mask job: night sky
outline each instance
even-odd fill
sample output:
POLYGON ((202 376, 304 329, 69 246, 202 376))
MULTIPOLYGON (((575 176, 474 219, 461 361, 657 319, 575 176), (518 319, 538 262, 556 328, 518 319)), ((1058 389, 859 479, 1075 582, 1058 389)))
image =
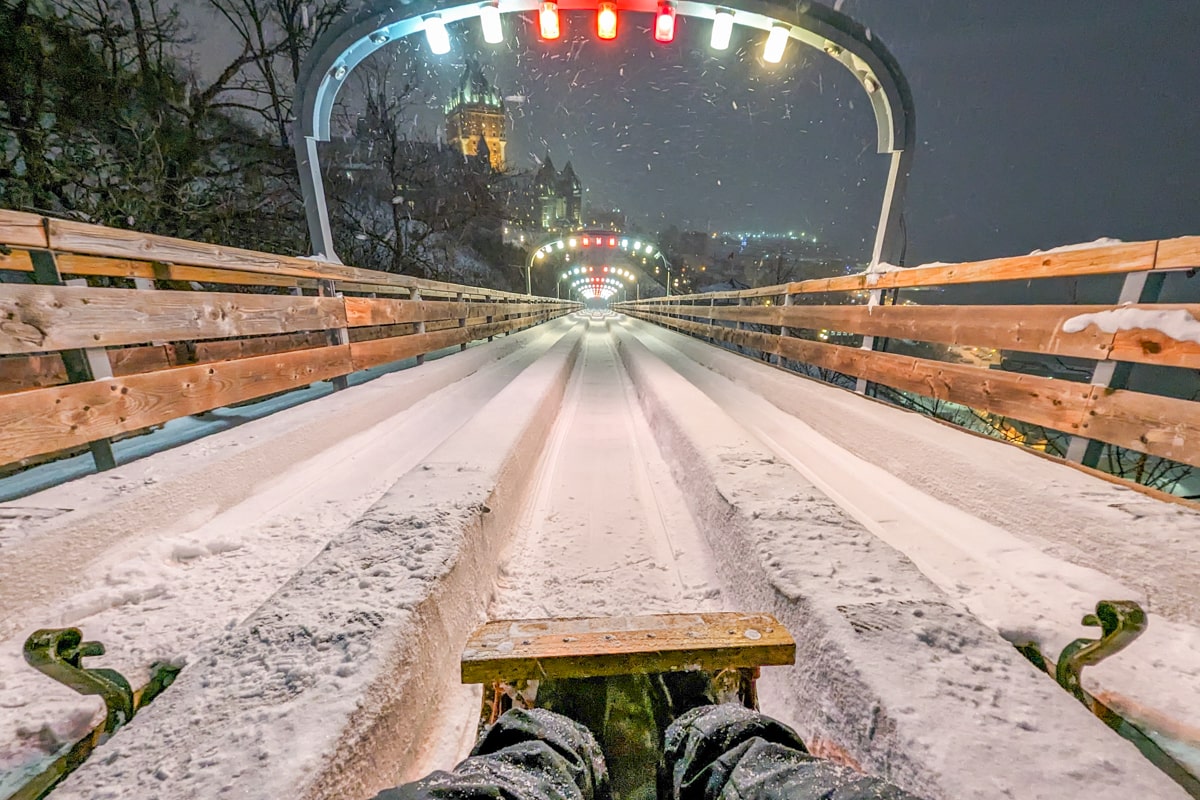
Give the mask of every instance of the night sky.
MULTIPOLYGON (((918 144, 906 210, 909 264, 1007 255, 1105 236, 1131 240, 1200 233, 1200 59, 1194 37, 1200 29, 1200 3, 1172 0, 1120 3, 1109 0, 914 0, 846 0, 840 8, 868 27, 892 51, 910 81, 916 106, 918 144)), ((823 54, 792 42, 782 64, 768 67, 758 59, 765 34, 736 28, 731 50, 716 54, 708 47, 709 23, 680 18, 675 43, 659 45, 648 34, 650 15, 624 15, 616 43, 595 40, 593 14, 564 14, 565 36, 557 43, 540 42, 532 33, 532 18, 504 17, 509 41, 494 48, 482 44, 475 25, 453 26, 454 49, 448 57, 431 57, 419 39, 421 86, 440 102, 468 56, 477 56, 511 101, 509 161, 530 167, 548 151, 559 168, 570 158, 595 204, 620 207, 652 231, 673 223, 684 229, 802 231, 834 245, 849 259, 869 257, 887 159, 875 153, 874 121, 860 86, 823 54)), ((419 128, 428 128, 438 115, 417 113, 419 128)))

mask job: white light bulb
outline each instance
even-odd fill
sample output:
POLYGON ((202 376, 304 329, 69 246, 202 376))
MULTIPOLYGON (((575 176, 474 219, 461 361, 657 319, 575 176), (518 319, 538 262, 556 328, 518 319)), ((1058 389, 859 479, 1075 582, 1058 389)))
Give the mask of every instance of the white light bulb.
POLYGON ((503 42, 503 30, 498 3, 492 2, 483 5, 480 9, 480 19, 485 42, 492 44, 498 44, 503 42))
POLYGON ((763 55, 763 60, 769 63, 779 63, 782 58, 787 42, 790 37, 790 30, 787 26, 775 25, 771 30, 764 48, 763 55))
POLYGON ((424 28, 430 50, 434 55, 444 55, 450 51, 450 41, 448 31, 440 16, 435 15, 424 19, 424 28))
POLYGON ((727 49, 730 43, 734 17, 733 12, 725 9, 718 9, 715 15, 712 30, 710 43, 712 48, 718 50, 727 49))

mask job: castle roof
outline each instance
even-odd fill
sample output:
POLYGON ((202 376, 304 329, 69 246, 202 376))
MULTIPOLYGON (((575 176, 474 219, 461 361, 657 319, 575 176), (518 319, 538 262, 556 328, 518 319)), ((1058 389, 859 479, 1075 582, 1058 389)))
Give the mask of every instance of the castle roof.
POLYGON ((496 110, 503 110, 503 101, 499 89, 493 86, 483 74, 479 63, 474 59, 468 59, 466 66, 457 86, 453 91, 445 109, 447 115, 462 107, 483 107, 496 110))

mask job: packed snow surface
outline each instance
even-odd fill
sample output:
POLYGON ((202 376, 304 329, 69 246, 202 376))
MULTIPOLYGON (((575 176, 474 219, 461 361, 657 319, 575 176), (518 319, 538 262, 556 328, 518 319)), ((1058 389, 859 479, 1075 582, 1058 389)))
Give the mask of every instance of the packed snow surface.
MULTIPOLYGON (((793 614, 815 602, 825 646, 862 660, 864 676, 884 674, 874 718, 856 718, 853 673, 807 676, 816 692, 840 685, 816 707, 821 735, 855 751, 861 762, 934 797, 1047 797, 1115 772, 1149 788, 1159 776, 1046 678, 1032 677, 1001 638, 1038 641, 1051 656, 1073 638, 1095 634, 1078 623, 1102 599, 1139 599, 1150 612, 1150 630, 1127 651, 1084 673, 1090 690, 1187 740, 1200 741, 1200 515, 1063 466, 625 317, 578 315, 284 411, 121 468, 0 505, 6 527, 0 546, 0 793, 94 723, 101 709, 23 666, 19 645, 34 628, 72 624, 110 648, 94 665, 116 667, 140 684, 153 659, 182 661, 189 676, 106 746, 121 759, 96 758, 62 791, 82 797, 88 781, 146 774, 148 784, 103 786, 110 796, 180 798, 223 786, 234 770, 243 796, 340 796, 335 787, 377 785, 450 765, 470 747, 478 712, 478 689, 453 689, 459 636, 477 606, 493 618, 669 612, 731 608, 756 598, 793 614), (579 348, 573 373, 536 454, 518 493, 508 483, 484 516, 500 556, 469 555, 467 513, 479 514, 488 484, 475 461, 498 470, 504 453, 475 452, 500 434, 495 421, 528 417, 530 374, 566 345, 579 348), (414 702, 411 723, 426 726, 421 743, 386 769, 345 737, 370 725, 397 641, 412 649, 397 678, 421 683, 432 706, 414 702), (323 678, 324 650, 306 659, 286 641, 274 680, 309 672, 340 692, 327 700, 300 682, 270 696, 195 689, 211 673, 235 685, 273 663, 273 637, 317 619, 333 644, 344 616, 346 642, 363 645, 323 678), (988 743, 997 756, 1045 738, 1099 743, 1071 759, 1035 752, 985 779, 954 750, 955 740, 988 743), (839 620, 872 604, 905 610, 899 629, 870 645, 839 620), (181 728, 205 753, 157 753, 157 735, 181 728), (429 614, 429 633, 377 631, 353 619, 419 621, 429 614), (393 528, 414 568, 395 578, 384 558, 393 528), (406 603, 441 598, 422 613, 388 609, 389 581, 406 603), (320 793, 286 781, 320 767, 320 793), (1037 696, 1056 709, 1052 720, 1005 709, 1037 707, 1037 696), (691 433, 668 432, 672 402, 691 433), (906 691, 906 675, 922 687, 942 686, 937 697, 906 691), (445 570, 467 557, 482 560, 454 579, 445 570), (322 719, 321 734, 305 735, 304 719, 322 719), (367 617, 343 614, 362 596, 367 617), (219 725, 204 717, 209 705, 223 709, 219 725), (906 750, 880 751, 889 742, 909 742, 906 750)), ((765 682, 764 709, 794 721, 813 720, 799 675, 765 682)), ((1175 797, 1169 785, 1146 796, 1175 797)))

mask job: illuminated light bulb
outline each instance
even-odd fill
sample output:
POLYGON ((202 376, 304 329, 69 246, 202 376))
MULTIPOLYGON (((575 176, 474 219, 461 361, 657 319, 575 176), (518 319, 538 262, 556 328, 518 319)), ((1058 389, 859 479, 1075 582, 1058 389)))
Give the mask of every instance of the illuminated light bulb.
POLYGON ((675 29, 675 9, 673 4, 667 0, 660 0, 654 26, 654 39, 659 42, 668 43, 674 40, 675 29))
POLYGON ((489 2, 482 5, 479 13, 484 40, 490 44, 498 44, 503 42, 503 29, 498 2, 489 2))
POLYGON ((544 251, 539 249, 537 252, 536 256, 539 260, 540 259, 544 258, 545 256, 546 255, 544 251))
POLYGON ((424 20, 424 28, 430 50, 434 55, 443 55, 449 52, 450 48, 449 34, 441 17, 437 15, 433 15, 424 20))
POLYGON ((573 238, 572 238, 568 240, 569 247, 574 248, 577 246, 577 240, 573 238))
POLYGON ((559 240, 556 244, 557 244, 557 248, 558 250, 562 250, 564 249, 564 245, 563 241, 559 240))
POLYGON ((586 247, 590 245, 590 241, 589 237, 583 237, 582 242, 582 246, 586 247))
POLYGON ((724 50, 729 46, 733 27, 734 13, 727 9, 717 9, 714 19, 710 44, 713 49, 724 50))
POLYGON ((539 12, 539 25, 542 38, 548 40, 555 40, 559 38, 561 31, 557 3, 548 1, 542 3, 539 12))
POLYGON ((790 37, 790 28, 782 25, 776 25, 772 27, 763 51, 763 60, 768 63, 779 63, 782 58, 787 42, 790 37))
POLYGON ((597 34, 600 39, 611 40, 616 38, 617 34, 617 24, 618 20, 616 3, 611 0, 605 0, 599 3, 597 18, 597 34))
POLYGON ((610 237, 608 241, 608 246, 613 247, 617 246, 616 245, 616 239, 612 237, 610 237))

